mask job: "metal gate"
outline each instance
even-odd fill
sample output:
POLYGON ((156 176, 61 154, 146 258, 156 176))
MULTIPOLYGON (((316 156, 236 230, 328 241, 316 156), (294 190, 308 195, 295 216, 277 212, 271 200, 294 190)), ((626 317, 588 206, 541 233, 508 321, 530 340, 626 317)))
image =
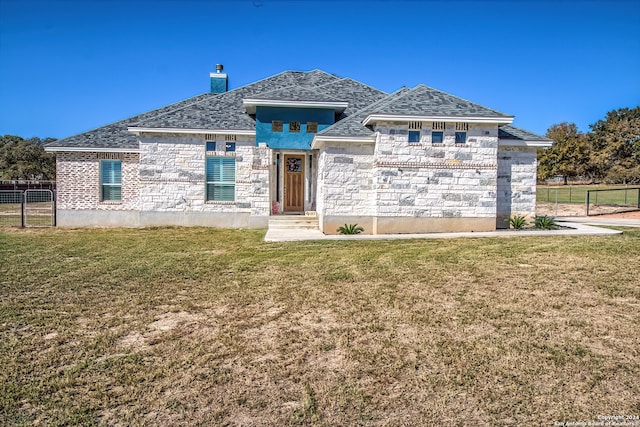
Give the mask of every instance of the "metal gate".
POLYGON ((4 191, 0 191, 0 226, 37 227, 48 227, 55 226, 55 196, 53 190, 35 189, 30 189, 24 191, 16 190, 4 191))

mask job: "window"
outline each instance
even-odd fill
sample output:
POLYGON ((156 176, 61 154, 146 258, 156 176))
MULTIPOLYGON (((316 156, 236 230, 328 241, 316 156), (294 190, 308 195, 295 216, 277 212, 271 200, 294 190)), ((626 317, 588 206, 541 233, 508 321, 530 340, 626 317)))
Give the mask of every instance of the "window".
POLYGON ((235 201, 235 157, 206 157, 206 201, 235 201))
POLYGON ((102 160, 100 164, 101 170, 100 169, 101 181, 101 201, 121 201, 122 165, 121 160, 102 160))
POLYGON ((289 132, 296 133, 300 132, 300 122, 298 121, 292 121, 290 122, 289 123, 289 132))
POLYGON ((283 121, 278 120, 274 120, 273 122, 272 120, 272 132, 283 132, 283 121))
POLYGON ((442 144, 443 142, 443 132, 441 131, 437 131, 439 132, 432 132, 432 143, 435 144, 442 144))
POLYGON ((307 127, 306 132, 309 133, 317 133, 318 129, 318 123, 316 122, 307 122, 307 127))
POLYGON ((214 141, 207 141, 206 144, 206 150, 207 152, 212 151, 216 151, 216 142, 214 141))
POLYGON ((408 130, 408 142, 411 143, 419 143, 420 141, 420 131, 414 131, 410 130, 409 132, 408 130))
POLYGON ((234 142, 226 142, 225 145, 225 150, 228 152, 235 152, 236 147, 236 143, 234 142))
POLYGON ((466 142, 467 133, 465 132, 455 132, 455 143, 458 144, 465 144, 466 142))

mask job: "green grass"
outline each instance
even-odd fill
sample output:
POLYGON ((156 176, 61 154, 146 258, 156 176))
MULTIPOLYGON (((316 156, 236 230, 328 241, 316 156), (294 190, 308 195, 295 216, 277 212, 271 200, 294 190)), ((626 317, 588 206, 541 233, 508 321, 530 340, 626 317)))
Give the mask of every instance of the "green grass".
POLYGON ((606 186, 586 185, 548 186, 537 185, 537 202, 556 202, 556 191, 557 193, 557 203, 569 203, 584 204, 586 201, 586 195, 588 190, 617 190, 604 192, 591 193, 590 200, 590 204, 605 204, 638 206, 638 186, 630 186, 634 190, 629 190, 625 192, 625 186, 606 186))
POLYGON ((640 229, 629 229, 619 236, 522 237, 506 239, 482 239, 263 243, 263 232, 198 228, 150 228, 146 229, 0 230, 0 425, 552 425, 557 421, 596 421, 599 415, 640 414, 640 309, 640 281, 636 267, 640 250, 640 229))

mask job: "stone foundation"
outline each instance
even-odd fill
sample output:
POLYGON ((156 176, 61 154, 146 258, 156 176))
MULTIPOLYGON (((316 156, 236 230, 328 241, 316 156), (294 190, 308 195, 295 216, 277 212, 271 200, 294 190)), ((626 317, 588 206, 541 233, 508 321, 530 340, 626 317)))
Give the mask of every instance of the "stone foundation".
POLYGON ((321 231, 326 234, 338 234, 337 228, 346 224, 357 224, 365 229, 363 234, 409 234, 430 233, 495 231, 496 217, 478 218, 425 218, 403 217, 377 217, 355 216, 324 216, 320 222, 321 231))

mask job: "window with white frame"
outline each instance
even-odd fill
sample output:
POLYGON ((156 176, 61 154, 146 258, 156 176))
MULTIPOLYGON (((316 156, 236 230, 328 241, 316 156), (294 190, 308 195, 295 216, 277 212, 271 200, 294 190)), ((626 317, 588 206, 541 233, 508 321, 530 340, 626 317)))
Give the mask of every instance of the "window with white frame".
POLYGON ((419 143, 420 141, 422 125, 422 122, 417 121, 413 121, 408 123, 408 142, 411 143, 419 143))
POLYGON ((442 144, 444 139, 444 132, 440 131, 433 131, 431 134, 431 140, 432 144, 442 144))
POLYGON ((420 131, 410 130, 408 132, 408 142, 411 143, 419 143, 420 141, 420 136, 421 132, 420 131))
POLYGON ((102 201, 121 201, 122 173, 122 160, 101 160, 100 165, 101 198, 102 201))
POLYGON ((235 157, 206 157, 206 201, 235 201, 235 157))
POLYGON ((455 134, 455 144, 466 144, 467 134, 467 132, 462 132, 456 131, 455 134))

